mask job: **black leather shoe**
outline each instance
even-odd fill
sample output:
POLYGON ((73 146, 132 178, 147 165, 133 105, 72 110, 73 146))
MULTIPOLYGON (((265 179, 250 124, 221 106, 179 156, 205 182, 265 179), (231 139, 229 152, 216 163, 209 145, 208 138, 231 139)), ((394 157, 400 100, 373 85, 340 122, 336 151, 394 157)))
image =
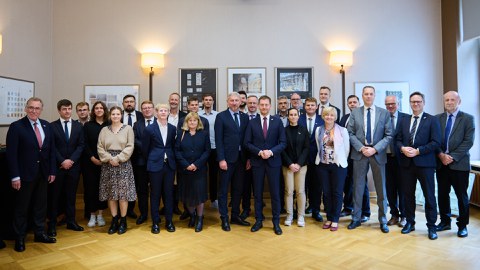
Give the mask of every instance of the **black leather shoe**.
POLYGON ((50 237, 44 233, 33 236, 35 237, 34 238, 34 242, 49 243, 56 243, 56 239, 50 237))
POLYGON ((351 215, 351 211, 346 209, 345 209, 341 211, 340 216, 341 217, 349 216, 351 215))
POLYGON ((434 240, 438 239, 438 236, 436 232, 436 229, 432 228, 429 228, 428 231, 428 237, 430 240, 434 240))
POLYGON ((323 222, 323 218, 319 212, 314 212, 316 213, 312 213, 312 217, 317 221, 319 222, 323 222))
POLYGON ((24 238, 19 238, 15 240, 15 243, 14 250, 18 252, 22 252, 25 251, 25 245, 24 238))
POLYGON ((242 219, 238 216, 234 217, 232 217, 230 222, 231 224, 235 224, 243 226, 250 226, 250 223, 242 219))
POLYGON ((0 249, 2 249, 6 247, 6 245, 4 241, 2 240, 0 240, 0 249))
POLYGON ((160 233, 160 229, 158 223, 154 223, 152 226, 151 231, 151 233, 155 234, 159 234, 160 233))
POLYGON ((186 210, 185 210, 181 213, 180 218, 180 220, 184 220, 190 217, 190 213, 186 210))
POLYGON ((119 224, 117 233, 120 235, 125 233, 127 229, 127 224, 126 217, 122 217, 120 218, 120 222, 119 224))
POLYGON ((464 238, 468 236, 468 231, 466 227, 462 227, 464 228, 459 228, 458 233, 457 231, 457 236, 461 238, 464 238))
POLYGON ((363 223, 367 222, 369 219, 369 217, 365 216, 361 216, 360 222, 363 223))
POLYGON ((274 233, 277 235, 281 235, 283 233, 281 227, 280 228, 279 224, 274 224, 273 227, 274 233))
POLYGON ((221 217, 221 226, 223 231, 229 231, 231 230, 230 225, 228 219, 228 217, 221 217))
POLYGON ((67 223, 67 229, 75 231, 84 231, 84 228, 76 223, 77 222, 69 222, 71 223, 67 223))
POLYGON ((56 237, 57 235, 56 229, 56 225, 54 225, 50 224, 48 227, 47 231, 47 235, 50 237, 56 237))
POLYGON ((407 222, 405 226, 402 228, 401 233, 403 234, 407 234, 411 232, 411 231, 415 231, 415 226, 411 223, 407 222))
POLYGON ((357 221, 353 221, 353 219, 350 224, 349 224, 347 228, 350 230, 354 229, 360 226, 361 226, 361 222, 357 221))
POLYGON ((389 228, 388 228, 387 224, 380 224, 380 228, 383 233, 387 233, 389 232, 389 228))
POLYGON ((112 220, 111 225, 108 231, 108 234, 113 234, 117 232, 118 230, 118 225, 119 227, 118 220, 119 222, 119 217, 118 215, 114 217, 112 217, 112 220))
POLYGON ((285 208, 283 208, 280 210, 280 214, 287 214, 287 212, 285 208))
POLYGON ((451 224, 449 223, 444 222, 440 222, 436 227, 436 230, 439 231, 451 230, 451 224))
POLYGON ((182 213, 182 211, 177 207, 179 206, 175 206, 173 210, 173 214, 177 215, 181 215, 182 213))
POLYGON ((147 218, 146 216, 140 215, 136 221, 136 224, 139 225, 144 223, 147 219, 147 218))
POLYGON ((312 212, 312 208, 309 206, 308 206, 305 211, 305 214, 311 214, 312 212))
POLYGON ((262 228, 263 226, 263 225, 262 221, 256 221, 254 225, 251 228, 251 232, 256 232, 262 228))
POLYGON ((138 217, 136 213, 132 210, 131 211, 127 211, 127 216, 130 218, 136 219, 138 217))
POLYGON ((243 210, 240 215, 240 217, 243 221, 244 220, 248 218, 250 214, 250 210, 243 210))
POLYGON ((175 230, 176 230, 174 225, 172 221, 166 221, 165 229, 169 232, 175 232, 175 230))
POLYGON ((195 225, 195 232, 201 232, 203 229, 203 222, 204 216, 196 216, 195 225))

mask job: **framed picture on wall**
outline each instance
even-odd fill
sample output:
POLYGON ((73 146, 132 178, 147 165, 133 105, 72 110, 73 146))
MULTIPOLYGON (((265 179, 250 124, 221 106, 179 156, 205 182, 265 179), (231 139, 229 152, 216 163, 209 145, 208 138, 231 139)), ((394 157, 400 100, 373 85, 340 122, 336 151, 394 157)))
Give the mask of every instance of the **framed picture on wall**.
POLYGON ((0 76, 0 126, 7 126, 26 115, 25 109, 28 99, 34 96, 35 83, 31 81, 0 76))
POLYGON ((179 68, 179 78, 180 90, 181 102, 180 109, 187 113, 187 102, 190 97, 197 96, 199 100, 199 107, 202 108, 203 107, 202 100, 203 95, 207 93, 213 95, 214 103, 213 110, 216 110, 217 106, 217 91, 218 85, 217 81, 218 73, 218 68, 179 68))
POLYGON ((405 113, 410 113, 409 98, 410 93, 409 86, 409 82, 354 82, 354 88, 355 94, 361 99, 362 93, 362 89, 366 86, 373 86, 375 89, 375 97, 374 104, 379 107, 385 108, 385 97, 391 95, 396 95, 399 102, 398 110, 405 113))
MULTIPOLYGON (((290 97, 294 92, 300 95, 303 105, 306 98, 312 96, 313 92, 313 67, 297 67, 289 68, 283 67, 275 68, 275 80, 276 98, 281 96, 285 96, 288 98, 288 102, 290 102, 290 97)), ((288 104, 288 108, 290 108, 290 104, 288 104)))
POLYGON ((228 93, 241 91, 241 90, 245 91, 248 95, 253 94, 259 96, 259 97, 266 94, 266 68, 227 68, 227 85, 228 93))
POLYGON ((134 95, 136 100, 135 106, 138 110, 139 104, 139 90, 140 86, 135 84, 127 84, 123 85, 84 85, 85 98, 85 102, 89 103, 91 108, 96 101, 102 101, 106 104, 109 109, 114 106, 119 106, 122 108, 123 97, 128 94, 134 95))

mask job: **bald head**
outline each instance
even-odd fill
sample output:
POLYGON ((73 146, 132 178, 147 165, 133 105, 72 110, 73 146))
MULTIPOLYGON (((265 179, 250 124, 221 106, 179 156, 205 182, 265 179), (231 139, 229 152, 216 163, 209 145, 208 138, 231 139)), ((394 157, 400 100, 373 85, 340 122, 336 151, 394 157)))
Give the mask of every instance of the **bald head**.
POLYGON ((444 106, 447 113, 454 113, 458 108, 461 102, 461 99, 457 91, 448 91, 448 92, 444 94, 444 106))

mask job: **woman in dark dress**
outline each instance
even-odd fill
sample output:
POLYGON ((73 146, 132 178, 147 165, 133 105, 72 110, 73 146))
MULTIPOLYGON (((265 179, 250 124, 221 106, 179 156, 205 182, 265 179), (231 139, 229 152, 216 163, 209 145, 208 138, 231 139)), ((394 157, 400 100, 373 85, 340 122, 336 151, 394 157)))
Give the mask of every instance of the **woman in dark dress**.
POLYGON ((87 225, 88 227, 101 226, 105 226, 105 221, 103 217, 103 210, 107 208, 107 203, 99 200, 99 185, 102 163, 99 158, 97 148, 98 137, 102 128, 109 125, 108 116, 108 107, 101 101, 96 101, 92 107, 89 122, 85 123, 84 127, 85 141, 84 160, 82 160, 82 166, 86 167, 83 173, 84 193, 85 209, 86 213, 90 213, 90 219, 87 225))
POLYGON ((186 204, 190 215, 189 227, 195 226, 195 231, 200 232, 203 228, 203 219, 204 203, 207 199, 207 168, 206 163, 210 153, 210 142, 208 132, 203 129, 203 126, 197 113, 191 112, 185 118, 184 124, 177 134, 176 148, 176 156, 178 169, 184 180, 181 189, 180 200, 186 204))

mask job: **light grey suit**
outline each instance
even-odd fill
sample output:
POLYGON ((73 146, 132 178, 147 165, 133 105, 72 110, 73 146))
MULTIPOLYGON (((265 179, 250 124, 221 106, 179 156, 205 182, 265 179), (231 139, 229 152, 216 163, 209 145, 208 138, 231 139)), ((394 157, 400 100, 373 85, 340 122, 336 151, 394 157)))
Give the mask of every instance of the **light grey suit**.
POLYGON ((365 141, 366 133, 364 125, 364 106, 363 106, 352 111, 350 117, 347 129, 350 137, 350 143, 352 147, 350 155, 353 160, 353 184, 354 182, 353 195, 354 207, 352 217, 352 221, 360 221, 362 204, 362 197, 364 192, 366 177, 369 165, 372 170, 375 187, 377 195, 377 202, 379 209, 378 217, 381 224, 387 224, 386 216, 387 206, 385 179, 385 165, 387 161, 386 148, 392 139, 393 131, 390 120, 390 114, 384 109, 374 105, 375 119, 371 121, 374 128, 372 135, 372 145, 378 153, 368 158, 362 154, 361 150, 365 145, 365 141))

